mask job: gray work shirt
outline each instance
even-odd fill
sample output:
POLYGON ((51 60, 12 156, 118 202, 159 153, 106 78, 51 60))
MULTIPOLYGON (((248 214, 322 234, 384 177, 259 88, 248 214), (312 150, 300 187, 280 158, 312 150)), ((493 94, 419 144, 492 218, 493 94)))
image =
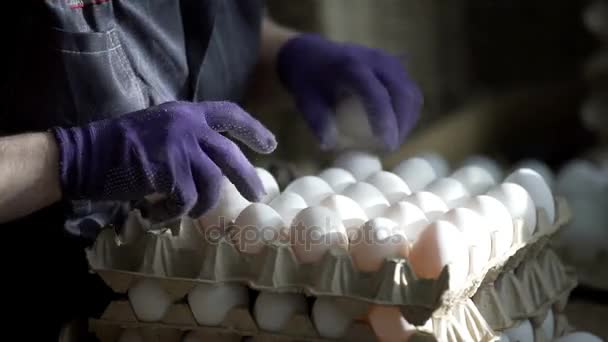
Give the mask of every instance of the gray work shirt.
MULTIPOLYGON (((258 55, 262 0, 25 0, 16 12, 4 12, 18 23, 4 32, 7 37, 2 55, 5 61, 0 94, 0 134, 7 134, 46 130, 54 126, 82 125, 91 121, 115 116, 171 100, 240 100, 258 55)), ((23 320, 34 307, 42 318, 35 330, 46 337, 38 340, 56 340, 57 328, 69 318, 98 316, 112 296, 97 276, 88 274, 81 240, 63 230, 64 204, 60 203, 23 219, 0 226, 5 235, 5 245, 0 250, 0 259, 8 260, 3 271, 17 281, 5 282, 5 291, 12 294, 7 304, 14 317, 23 320)), ((93 218, 80 223, 95 230, 97 221, 113 220, 121 207, 103 204, 93 218)), ((95 209, 82 205, 83 216, 95 209)))
POLYGON ((247 81, 258 58, 262 0, 41 0, 32 2, 31 9, 21 17, 23 29, 15 46, 11 48, 12 58, 4 86, 6 99, 3 103, 3 130, 10 133, 32 130, 44 130, 56 125, 81 125, 91 121, 114 116, 172 100, 225 100, 238 101, 243 94, 247 81))

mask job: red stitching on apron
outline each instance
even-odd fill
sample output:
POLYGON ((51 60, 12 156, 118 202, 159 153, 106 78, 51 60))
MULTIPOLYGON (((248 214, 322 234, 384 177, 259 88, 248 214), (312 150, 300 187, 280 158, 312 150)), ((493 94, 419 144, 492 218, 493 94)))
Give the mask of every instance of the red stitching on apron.
POLYGON ((109 0, 94 0, 86 2, 86 3, 82 0, 81 0, 76 3, 69 6, 72 9, 78 9, 83 8, 88 5, 96 5, 105 3, 111 1, 109 0))

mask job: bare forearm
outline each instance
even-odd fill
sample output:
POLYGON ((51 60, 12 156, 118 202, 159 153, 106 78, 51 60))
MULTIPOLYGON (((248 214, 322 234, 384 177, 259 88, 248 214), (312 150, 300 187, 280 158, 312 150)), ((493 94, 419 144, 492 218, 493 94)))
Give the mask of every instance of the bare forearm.
POLYGON ((0 138, 0 222, 4 222, 24 216, 58 201, 61 197, 61 193, 59 181, 58 150, 54 137, 47 133, 32 133, 0 138))
POLYGON ((275 67, 276 63, 276 58, 282 46, 290 39, 298 33, 282 26, 281 26, 273 21, 268 16, 263 19, 261 34, 260 61, 263 65, 275 67))

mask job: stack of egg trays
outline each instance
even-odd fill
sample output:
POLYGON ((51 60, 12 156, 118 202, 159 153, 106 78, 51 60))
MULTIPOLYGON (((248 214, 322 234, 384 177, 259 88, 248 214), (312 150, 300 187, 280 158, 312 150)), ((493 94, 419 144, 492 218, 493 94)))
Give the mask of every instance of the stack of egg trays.
MULTIPOLYGON (((544 333, 538 328, 551 307, 556 315, 554 337, 562 336, 570 331, 563 312, 568 296, 577 283, 574 270, 564 266, 549 245, 554 234, 571 219, 571 213, 564 198, 556 198, 557 217, 555 223, 550 223, 544 210, 537 210, 537 231, 548 232, 543 235, 535 235, 525 244, 514 245, 511 250, 502 261, 490 263, 480 277, 469 279, 466 287, 457 291, 448 291, 442 295, 442 305, 433 313, 431 318, 421 330, 431 333, 437 340, 450 342, 465 341, 497 341, 501 332, 516 325, 521 321, 529 319, 535 328, 536 341, 545 342, 544 333)), ((516 232, 522 229, 521 222, 516 222, 516 232)))
MULTIPOLYGON (((503 257, 492 259, 480 275, 468 278, 466 287, 456 290, 449 289, 449 264, 437 279, 419 279, 405 259, 387 259, 379 273, 361 273, 355 269, 349 255, 341 250, 330 250, 320 263, 300 265, 288 245, 271 245, 255 256, 241 254, 230 242, 223 240, 205 246, 204 258, 198 279, 157 276, 124 270, 119 270, 100 267, 94 253, 88 252, 89 264, 114 292, 125 295, 129 289, 144 279, 155 279, 175 301, 161 322, 139 322, 127 299, 111 302, 100 318, 90 319, 90 328, 102 342, 115 342, 123 329, 134 328, 148 332, 153 338, 147 340, 180 341, 187 332, 195 331, 214 336, 217 340, 240 336, 249 336, 266 341, 330 341, 319 336, 310 318, 305 315, 295 315, 280 334, 270 334, 259 329, 248 307, 236 308, 229 312, 223 323, 218 328, 197 325, 185 298, 191 289, 201 283, 239 282, 259 291, 304 293, 309 296, 328 296, 336 298, 357 317, 362 316, 372 304, 399 306, 405 318, 411 323, 419 327, 419 334, 412 340, 431 341, 491 341, 496 339, 497 332, 513 325, 519 319, 532 317, 549 305, 540 294, 524 313, 510 309, 506 315, 497 314, 513 298, 502 298, 500 292, 490 286, 502 276, 522 266, 546 249, 547 241, 571 216, 564 198, 556 198, 557 218, 554 224, 550 224, 543 210, 539 210, 538 230, 548 234, 535 236, 527 242, 515 245, 503 257)), ((376 341, 374 334, 366 323, 356 321, 343 341, 376 341)), ((555 287, 565 293, 575 286, 570 272, 565 271, 555 287)), ((533 284, 528 293, 545 292, 533 284)), ((563 302, 555 298, 555 304, 563 308, 563 302)), ((516 229, 521 229, 521 222, 517 222, 516 229)))

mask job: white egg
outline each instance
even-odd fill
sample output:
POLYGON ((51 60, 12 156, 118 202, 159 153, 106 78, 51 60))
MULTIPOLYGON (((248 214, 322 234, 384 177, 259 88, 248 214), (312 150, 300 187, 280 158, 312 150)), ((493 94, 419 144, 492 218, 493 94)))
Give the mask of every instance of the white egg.
POLYGON ((366 179, 365 182, 372 185, 382 192, 385 197, 391 204, 396 202, 406 196, 411 194, 410 190, 406 183, 398 176, 390 172, 386 171, 378 171, 366 179))
POLYGON ((286 226, 290 225, 293 219, 297 214, 300 211, 308 206, 305 200, 299 195, 295 193, 285 192, 280 195, 271 201, 269 205, 278 213, 281 215, 286 226))
POLYGON ((582 15, 584 24, 587 29, 594 34, 605 40, 608 36, 608 5, 603 1, 592 1, 587 5, 583 11, 582 15))
POLYGON ((503 333, 498 336, 498 342, 510 342, 510 340, 508 336, 509 335, 507 335, 503 333))
POLYGON ((500 182, 503 178, 503 173, 502 169, 499 164, 495 161, 485 156, 479 155, 475 155, 465 159, 462 163, 460 167, 473 166, 477 166, 484 169, 490 173, 496 182, 500 182))
POLYGON ((379 271, 387 258, 407 258, 409 253, 409 242, 405 234, 394 221, 386 218, 376 218, 365 223, 356 236, 355 239, 350 241, 350 252, 354 265, 359 271, 366 272, 372 272, 379 271))
POLYGON ((278 196, 280 192, 278 183, 272 174, 266 170, 258 167, 259 168, 255 168, 257 174, 261 181, 263 186, 266 193, 263 197, 260 202, 264 203, 268 203, 277 196, 278 196))
POLYGON ((422 190, 429 184, 439 177, 433 168, 433 166, 428 161, 422 158, 411 158, 401 162, 393 169, 393 173, 402 178, 409 187, 412 192, 416 192, 422 190))
POLYGON ((585 195, 599 184, 595 179, 599 179, 601 176, 596 166, 588 160, 578 160, 576 159, 569 162, 563 167, 559 171, 557 179, 556 190, 561 194, 569 196, 579 194, 585 195))
POLYGON ((541 326, 545 336, 548 340, 553 340, 554 335, 555 323, 553 312, 550 308, 547 312, 546 316, 541 326))
POLYGON ((118 342, 144 342, 144 339, 140 332, 136 329, 127 329, 123 330, 118 339, 118 342))
MULTIPOLYGON (((606 97, 607 92, 605 88, 598 88, 599 89, 594 89, 583 102, 580 109, 580 120, 584 128, 591 132, 591 133, 606 137, 608 132, 608 101, 606 97)), ((604 73, 607 67, 606 63, 607 53, 604 46, 604 51, 598 52, 594 62, 591 56, 588 61, 590 69, 594 67, 604 69, 598 72, 604 73)), ((595 70, 590 70, 591 72, 595 72, 595 70)))
POLYGON ((215 207, 206 213, 198 219, 198 224, 205 230, 211 229, 214 230, 218 229, 223 230, 232 223, 244 208, 248 206, 251 203, 243 197, 234 185, 225 176, 222 183, 222 187, 219 200, 215 207))
POLYGON ((355 177, 349 172, 344 169, 338 168, 328 168, 321 172, 318 176, 325 181, 332 187, 335 192, 340 192, 349 185, 356 183, 355 177))
POLYGON ((421 153, 416 155, 416 157, 424 159, 430 163, 437 177, 446 177, 450 171, 450 167, 448 162, 440 154, 432 152, 421 153))
POLYGON ((453 208, 461 206, 470 197, 469 193, 462 183, 452 178, 440 178, 435 181, 428 186, 424 191, 430 192, 440 197, 443 201, 449 208, 453 208))
POLYGON ((334 161, 333 166, 335 167, 344 169, 348 171, 358 180, 362 180, 376 172, 382 170, 382 165, 380 159, 376 156, 364 152, 354 151, 350 151, 342 154, 334 161))
POLYGON ((333 211, 342 221, 348 236, 350 237, 369 219, 364 211, 355 201, 348 197, 341 195, 334 194, 324 199, 320 204, 320 205, 333 211))
POLYGON ((429 221, 433 221, 443 214, 449 210, 448 206, 445 203, 440 197, 430 192, 422 191, 423 192, 418 192, 404 198, 402 201, 410 203, 416 206, 421 209, 429 221))
POLYGON ((278 241, 284 228, 286 227, 280 214, 268 205, 261 203, 253 203, 246 207, 236 219, 233 228, 230 232, 230 236, 239 251, 248 254, 257 254, 263 249, 264 245, 269 244, 275 241, 278 241))
POLYGON ((385 211, 381 216, 389 219, 397 223, 400 229, 402 229, 410 242, 414 242, 418 237, 420 233, 429 223, 429 222, 424 213, 420 208, 408 202, 401 201, 394 204, 385 211))
POLYGON ((420 278, 433 279, 437 279, 446 265, 450 265, 449 268, 450 275, 449 280, 449 285, 451 289, 460 289, 464 285, 468 274, 469 264, 469 254, 465 235, 452 224, 448 222, 440 220, 430 224, 420 235, 418 239, 413 245, 409 255, 409 259, 416 275, 420 278))
POLYGON ((348 331, 353 321, 352 317, 348 313, 343 310, 336 304, 334 299, 327 297, 320 297, 315 300, 312 309, 312 320, 319 335, 325 338, 336 339, 344 337, 348 331))
POLYGON ((535 206, 533 200, 525 189, 519 185, 511 183, 503 183, 490 190, 487 195, 495 198, 501 202, 509 211, 514 223, 514 243, 522 243, 528 241, 535 231, 537 219, 535 206), (518 226, 522 229, 517 231, 518 226))
POLYGON ((317 206, 306 208, 297 214, 292 223, 290 234, 290 242, 295 255, 301 263, 314 263, 320 261, 328 250, 335 248, 340 248, 348 251, 348 237, 344 225, 337 215, 329 209, 324 207, 317 206))
POLYGON ((484 195, 480 195, 470 199, 463 207, 473 210, 484 217, 487 223, 486 227, 489 231, 492 238, 492 258, 500 257, 508 252, 514 240, 514 230, 512 217, 508 209, 499 201, 496 198, 484 195))
POLYGON ((372 218, 377 216, 387 209, 390 205, 380 190, 368 183, 364 182, 357 182, 359 183, 352 184, 343 190, 342 195, 349 197, 359 204, 359 205, 366 213, 369 218, 372 218))
POLYGON ((553 189, 555 184, 555 176, 553 172, 549 166, 540 160, 532 159, 521 160, 516 166, 515 169, 519 169, 526 168, 531 169, 535 171, 540 175, 541 175, 544 180, 551 189, 553 189))
POLYGON ((451 178, 455 179, 462 183, 471 195, 479 195, 484 193, 497 184, 497 180, 493 178, 492 174, 485 169, 478 166, 467 166, 459 169, 452 174, 451 178))
POLYGON ((247 307, 249 300, 249 294, 246 286, 239 284, 225 283, 223 284, 200 284, 195 287, 188 293, 187 300, 194 317, 198 324, 208 326, 219 326, 223 321, 231 310, 236 307, 247 307))
POLYGON ((416 333, 416 329, 414 325, 410 324, 403 316, 398 307, 392 306, 373 305, 370 310, 368 316, 369 323, 376 336, 380 342, 407 341, 416 333))
POLYGON ((604 341, 600 338, 596 336, 586 332, 575 332, 570 334, 569 334, 553 340, 553 342, 601 342, 604 341))
POLYGON ((570 196, 568 199, 569 206, 573 215, 571 220, 566 227, 563 228, 558 235, 558 243, 561 249, 568 252, 569 259, 578 264, 591 264, 597 261, 598 254, 605 250, 608 245, 608 234, 605 227, 608 227, 608 206, 600 200, 596 199, 576 196, 570 196))
POLYGON ((305 314, 307 309, 307 304, 304 296, 299 294, 287 293, 277 293, 261 292, 258 296, 255 302, 253 311, 254 317, 260 329, 271 332, 280 332, 293 316, 297 314, 305 314))
POLYGON ((534 335, 533 328, 529 320, 523 320, 519 324, 515 326, 505 330, 504 333, 508 336, 510 341, 515 342, 523 342, 534 341, 534 335))
POLYGON ((171 299, 165 290, 161 286, 157 280, 149 279, 142 279, 134 286, 129 289, 128 293, 128 297, 135 314, 138 320, 144 322, 157 322, 162 320, 172 303, 171 299))
POLYGON ((492 249, 492 245, 490 232, 487 227, 487 222, 477 212, 464 208, 457 208, 449 211, 443 215, 440 219, 451 223, 463 233, 469 246, 469 274, 479 275, 487 264, 491 256, 492 249))
POLYGON ((553 195, 550 188, 539 173, 531 169, 527 169, 519 169, 510 174, 504 181, 507 182, 517 184, 523 187, 528 193, 532 199, 536 207, 544 209, 544 210, 551 224, 555 221, 555 205, 553 195))
POLYGON ((317 204, 326 197, 334 192, 332 188, 321 178, 314 176, 305 176, 295 180, 286 187, 285 192, 292 192, 301 196, 309 206, 317 204))
POLYGON ((369 122, 367 112, 361 100, 356 96, 349 96, 340 100, 336 106, 335 113, 335 119, 337 134, 337 146, 341 148, 351 148, 356 147, 368 149, 382 148, 382 142, 374 135, 369 122))

